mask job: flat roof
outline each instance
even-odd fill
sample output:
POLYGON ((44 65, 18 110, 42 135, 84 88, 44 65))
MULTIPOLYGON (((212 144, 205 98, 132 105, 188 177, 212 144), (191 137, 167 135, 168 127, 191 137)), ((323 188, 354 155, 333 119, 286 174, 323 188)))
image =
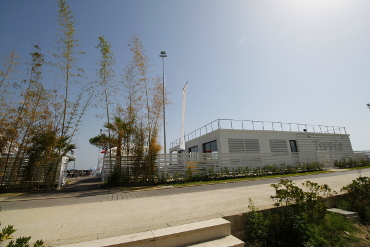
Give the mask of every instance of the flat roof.
MULTIPOLYGON (((345 127, 334 126, 318 125, 307 124, 293 123, 289 123, 266 121, 244 120, 226 119, 217 119, 185 135, 185 140, 186 142, 197 138, 204 135, 220 129, 245 130, 254 130, 275 131, 302 132, 319 133, 342 134, 347 134, 345 127)), ((170 143, 170 148, 178 146, 180 142, 180 138, 170 143)))

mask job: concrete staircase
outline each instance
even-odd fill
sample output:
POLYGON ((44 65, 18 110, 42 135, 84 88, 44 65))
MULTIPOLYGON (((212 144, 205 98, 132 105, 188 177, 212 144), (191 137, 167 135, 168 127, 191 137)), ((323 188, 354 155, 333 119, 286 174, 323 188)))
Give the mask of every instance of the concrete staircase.
POLYGON ((126 247, 174 247, 181 246, 204 247, 244 247, 244 242, 236 238, 231 235, 231 225, 229 221, 221 218, 209 220, 160 229, 144 232, 121 236, 73 244, 68 245, 64 245, 64 247, 94 247, 103 246, 126 247))

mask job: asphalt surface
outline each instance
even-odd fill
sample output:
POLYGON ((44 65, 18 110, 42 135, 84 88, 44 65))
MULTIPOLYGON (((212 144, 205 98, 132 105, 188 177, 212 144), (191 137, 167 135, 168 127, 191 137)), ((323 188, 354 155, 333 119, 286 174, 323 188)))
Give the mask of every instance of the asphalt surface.
MULTIPOLYGON (((158 187, 137 187, 115 188, 105 188, 100 186, 100 178, 95 176, 83 177, 75 179, 69 179, 74 182, 62 190, 38 191, 34 191, 19 193, 10 193, 0 197, 0 206, 2 211, 22 209, 68 205, 109 201, 126 200, 137 198, 162 196, 189 193, 211 191, 223 189, 231 189, 241 187, 266 184, 278 183, 280 178, 261 179, 246 181, 231 182, 193 186, 179 187, 168 186, 158 187)), ((315 178, 319 178, 337 176, 338 173, 329 173, 303 176, 307 180, 315 178)), ((287 178, 293 181, 301 180, 302 176, 294 176, 287 178)), ((357 170, 349 171, 345 170, 346 174, 359 174, 357 170)))
MULTIPOLYGON (((152 187, 139 188, 131 187, 118 189, 107 189, 100 187, 95 177, 91 177, 84 179, 80 179, 74 184, 61 191, 49 191, 14 194, 0 194, 0 206, 2 210, 0 217, 2 225, 12 224, 18 229, 14 236, 32 236, 31 240, 42 239, 49 245, 53 246, 90 240, 150 230, 192 222, 248 212, 248 198, 252 199, 257 207, 261 209, 272 207, 273 202, 270 198, 274 191, 270 184, 279 182, 279 178, 195 186, 185 187, 166 187, 162 188, 152 187)), ((322 174, 288 177, 298 185, 308 180, 322 184, 327 183, 333 190, 340 191, 341 187, 346 185, 359 176, 370 176, 370 169, 364 169, 360 172, 355 170, 339 170, 335 172, 322 174)))

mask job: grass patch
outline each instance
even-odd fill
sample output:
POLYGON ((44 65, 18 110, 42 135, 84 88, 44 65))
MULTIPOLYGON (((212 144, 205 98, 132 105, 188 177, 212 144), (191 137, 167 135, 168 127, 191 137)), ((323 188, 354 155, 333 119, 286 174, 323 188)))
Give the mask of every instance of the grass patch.
POLYGON ((366 169, 370 168, 370 166, 364 166, 362 167, 352 167, 344 168, 350 170, 355 170, 366 169))
POLYGON ((9 192, 7 193, 0 193, 0 198, 4 197, 8 198, 9 197, 13 197, 21 195, 25 194, 24 193, 20 193, 14 192, 15 193, 9 192))
POLYGON ((325 217, 325 219, 322 224, 313 228, 314 234, 319 238, 323 239, 325 244, 328 246, 365 246, 366 242, 361 238, 356 236, 358 232, 358 230, 353 221, 347 219, 343 216, 332 212, 328 212, 325 217))
POLYGON ((301 176, 319 174, 332 172, 334 171, 315 171, 311 172, 298 173, 286 174, 282 174, 270 175, 262 176, 238 178, 222 179, 218 180, 204 181, 189 182, 179 183, 174 183, 168 182, 170 183, 158 185, 158 187, 163 187, 171 185, 171 186, 176 187, 194 186, 199 185, 215 184, 224 183, 228 183, 242 181, 250 181, 262 179, 275 178, 279 178, 295 176, 301 176))

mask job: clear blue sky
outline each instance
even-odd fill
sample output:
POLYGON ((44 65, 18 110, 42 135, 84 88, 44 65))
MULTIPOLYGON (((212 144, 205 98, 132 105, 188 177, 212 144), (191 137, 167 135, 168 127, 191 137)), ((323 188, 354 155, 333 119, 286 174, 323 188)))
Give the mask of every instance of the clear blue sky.
MULTIPOLYGON (((173 105, 167 109, 167 146, 180 136, 181 120, 181 91, 185 83, 189 81, 186 126, 186 134, 218 118, 246 119, 344 126, 350 135, 354 150, 370 150, 370 111, 366 106, 370 101, 370 0, 331 0, 326 1, 314 0, 287 1, 271 0, 246 1, 190 0, 167 1, 139 0, 75 0, 68 2, 76 19, 76 34, 86 54, 79 64, 85 68, 88 77, 93 77, 93 66, 100 54, 95 47, 98 43, 98 36, 104 36, 111 42, 117 63, 117 75, 121 74, 122 65, 130 58, 127 43, 136 32, 141 39, 149 57, 152 70, 161 75, 162 65, 159 52, 165 50, 168 56, 165 60, 166 88, 171 94, 173 105)), ((31 51, 31 44, 38 44, 46 51, 51 51, 54 37, 58 30, 56 1, 46 0, 0 0, 0 55, 8 54, 14 46, 24 60, 31 51)), ((98 134, 104 123, 102 119, 95 118, 95 110, 89 112, 77 137, 76 167, 82 169, 97 166, 98 150, 87 142, 89 138, 98 134)))

